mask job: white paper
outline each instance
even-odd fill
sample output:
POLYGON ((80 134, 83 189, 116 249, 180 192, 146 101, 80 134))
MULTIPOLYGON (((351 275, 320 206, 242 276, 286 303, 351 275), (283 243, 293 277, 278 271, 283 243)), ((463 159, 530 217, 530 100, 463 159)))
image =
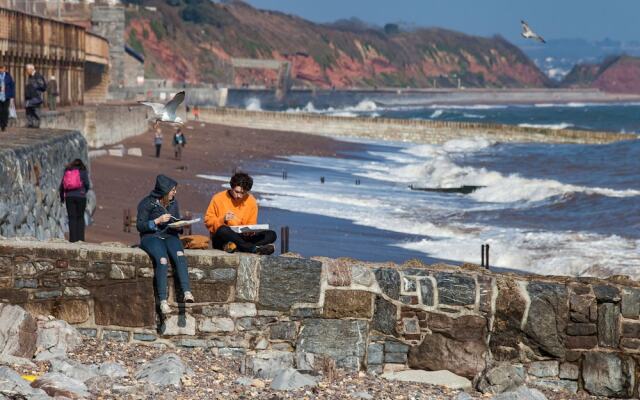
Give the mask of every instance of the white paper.
POLYGON ((175 222, 168 224, 168 227, 173 228, 180 228, 186 226, 191 225, 200 221, 202 219, 198 218, 195 218, 197 219, 189 220, 183 220, 175 222))
POLYGON ((231 230, 232 230, 237 233, 252 232, 257 232, 267 230, 269 230, 269 225, 267 224, 257 224, 255 225, 246 225, 234 226, 230 226, 231 230))

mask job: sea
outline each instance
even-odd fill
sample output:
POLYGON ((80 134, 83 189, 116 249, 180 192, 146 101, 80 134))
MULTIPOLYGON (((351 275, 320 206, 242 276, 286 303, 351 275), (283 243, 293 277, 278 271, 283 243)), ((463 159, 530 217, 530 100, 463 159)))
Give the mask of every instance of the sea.
MULTIPOLYGON (((604 277, 620 273, 640 279, 640 139, 604 145, 501 143, 478 137, 469 137, 437 145, 367 140, 348 138, 358 149, 343 152, 336 157, 293 156, 276 158, 270 162, 245 166, 255 178, 254 190, 261 207, 260 220, 278 228, 285 225, 290 227, 290 250, 306 256, 349 257, 371 261, 401 263, 414 258, 429 263, 442 261, 458 265, 467 262, 481 264, 481 245, 489 244, 491 268, 545 274, 604 277), (468 194, 411 190, 415 188, 451 188, 476 185, 478 189, 468 194)), ((298 94, 281 103, 269 96, 250 94, 231 96, 232 105, 253 110, 266 110, 290 113, 306 112, 347 117, 391 118, 502 123, 536 128, 597 130, 640 133, 640 103, 588 104, 584 103, 494 104, 449 105, 432 103, 427 97, 363 93, 329 93, 321 95, 298 94)), ((226 177, 208 176, 215 181, 226 177)))

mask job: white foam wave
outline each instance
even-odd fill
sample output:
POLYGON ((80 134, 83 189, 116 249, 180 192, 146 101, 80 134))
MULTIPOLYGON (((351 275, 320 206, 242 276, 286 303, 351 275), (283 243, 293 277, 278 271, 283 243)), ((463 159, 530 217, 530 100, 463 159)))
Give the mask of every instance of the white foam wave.
POLYGON ((463 117, 468 118, 481 119, 483 119, 487 116, 477 114, 469 113, 463 113, 463 117))
POLYGON ((440 109, 438 109, 431 114, 429 118, 434 119, 440 117, 444 112, 444 110, 440 109))
POLYGON ((460 139, 456 139, 445 142, 442 146, 434 145, 416 145, 401 151, 405 153, 420 157, 435 157, 433 156, 449 153, 469 153, 479 151, 493 145, 494 143, 484 138, 476 137, 477 138, 460 139))
POLYGON ((429 108, 436 109, 451 109, 474 110, 482 110, 499 109, 503 109, 509 107, 506 105, 499 105, 485 104, 463 105, 445 105, 436 104, 428 106, 429 108))
POLYGON ((568 128, 574 126, 574 125, 570 123, 562 122, 563 123, 551 124, 538 124, 522 123, 517 125, 520 127, 529 128, 548 129, 559 130, 568 128))
POLYGON ((379 115, 381 114, 374 112, 380 110, 374 101, 368 100, 362 100, 357 105, 340 108, 329 107, 325 109, 318 109, 312 102, 308 102, 303 108, 290 108, 285 111, 289 113, 301 113, 299 112, 310 113, 323 114, 335 116, 352 117, 358 116, 360 114, 365 114, 370 113, 370 116, 375 117, 381 116, 379 115))
POLYGON ((253 97, 248 99, 245 102, 245 109, 251 111, 262 111, 261 102, 258 98, 253 97))
POLYGON ((196 177, 209 180, 217 181, 228 182, 230 178, 231 177, 227 177, 218 175, 211 175, 201 174, 197 174, 196 177))

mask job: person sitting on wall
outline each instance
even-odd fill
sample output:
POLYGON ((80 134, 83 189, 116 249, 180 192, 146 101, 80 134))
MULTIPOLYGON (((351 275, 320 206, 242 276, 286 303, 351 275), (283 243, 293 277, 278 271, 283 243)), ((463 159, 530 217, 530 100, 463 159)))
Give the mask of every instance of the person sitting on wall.
POLYGON ((146 197, 141 200, 137 209, 137 221, 136 225, 141 237, 140 247, 152 258, 155 270, 154 278, 160 302, 160 311, 164 314, 169 314, 171 309, 168 303, 167 280, 168 264, 170 258, 182 290, 185 302, 194 303, 194 298, 191 292, 188 271, 187 262, 179 235, 182 230, 169 227, 170 223, 181 219, 178 204, 175 198, 177 191, 177 182, 169 177, 162 175, 158 175, 156 181, 154 190, 146 197))
POLYGON ((230 181, 230 189, 215 194, 212 198, 204 217, 204 221, 211 234, 213 248, 223 250, 231 253, 237 251, 267 255, 274 253, 274 244, 278 235, 272 230, 267 230, 256 232, 236 233, 229 226, 250 225, 257 225, 258 215, 258 208, 256 200, 249 192, 253 185, 253 180, 248 174, 240 172, 233 175, 230 181))

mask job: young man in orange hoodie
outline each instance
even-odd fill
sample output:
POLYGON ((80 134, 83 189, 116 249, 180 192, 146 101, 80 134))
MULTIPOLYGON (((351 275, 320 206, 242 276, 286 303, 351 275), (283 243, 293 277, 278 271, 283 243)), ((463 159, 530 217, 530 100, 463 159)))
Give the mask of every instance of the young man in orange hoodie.
POLYGON ((256 200, 249 192, 253 184, 253 180, 248 174, 240 172, 233 175, 230 181, 230 190, 225 190, 215 194, 212 198, 204 217, 204 221, 211 234, 212 243, 214 248, 226 251, 231 253, 237 251, 267 255, 274 252, 273 244, 277 237, 275 232, 271 230, 244 233, 240 234, 233 231, 229 226, 250 225, 257 225, 258 213, 258 208, 256 200))

